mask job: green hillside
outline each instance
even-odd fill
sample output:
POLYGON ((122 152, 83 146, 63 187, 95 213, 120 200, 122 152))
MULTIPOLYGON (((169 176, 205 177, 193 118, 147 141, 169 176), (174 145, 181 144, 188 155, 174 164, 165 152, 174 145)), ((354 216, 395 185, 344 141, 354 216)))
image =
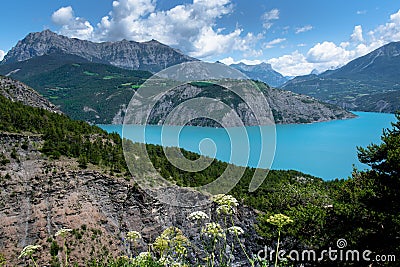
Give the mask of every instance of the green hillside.
MULTIPOLYGON (((52 70, 21 77, 21 80, 37 90, 42 95, 60 108, 64 113, 69 115, 72 119, 82 120, 94 123, 110 123, 114 117, 122 108, 121 103, 128 104, 134 93, 134 92, 151 74, 145 71, 135 71, 122 69, 108 65, 93 63, 69 63, 56 68, 52 70)), ((32 66, 37 66, 33 63, 32 66)))

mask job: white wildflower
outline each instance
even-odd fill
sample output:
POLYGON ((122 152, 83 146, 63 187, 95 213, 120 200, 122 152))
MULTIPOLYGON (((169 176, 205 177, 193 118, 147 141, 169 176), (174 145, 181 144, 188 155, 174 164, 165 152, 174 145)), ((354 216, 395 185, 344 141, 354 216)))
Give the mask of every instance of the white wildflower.
POLYGON ((20 254, 18 258, 26 257, 27 256, 29 257, 34 254, 36 250, 40 249, 42 247, 39 245, 29 245, 25 247, 24 247, 20 254))
POLYGON ((56 232, 55 235, 56 237, 60 235, 63 237, 65 237, 67 233, 73 231, 72 229, 64 228, 66 229, 61 229, 56 232))
POLYGON ((231 207, 227 205, 223 205, 219 206, 216 210, 217 214, 226 214, 226 215, 235 213, 235 210, 231 207))
POLYGON ((242 235, 244 234, 244 230, 241 227, 237 226, 234 226, 230 227, 226 230, 230 233, 233 234, 242 235))
POLYGON ((127 239, 130 241, 134 242, 142 238, 141 234, 139 232, 135 231, 131 231, 127 233, 127 239))
POLYGON ((196 211, 189 214, 188 219, 191 220, 195 221, 198 220, 204 220, 209 218, 207 214, 202 211, 196 211))
POLYGON ((230 207, 237 207, 239 203, 238 203, 237 199, 230 195, 220 194, 213 196, 213 201, 218 204, 221 205, 226 205, 230 207))
POLYGON ((210 238, 224 237, 225 235, 224 231, 220 225, 220 224, 213 222, 211 223, 207 223, 201 232, 210 238))

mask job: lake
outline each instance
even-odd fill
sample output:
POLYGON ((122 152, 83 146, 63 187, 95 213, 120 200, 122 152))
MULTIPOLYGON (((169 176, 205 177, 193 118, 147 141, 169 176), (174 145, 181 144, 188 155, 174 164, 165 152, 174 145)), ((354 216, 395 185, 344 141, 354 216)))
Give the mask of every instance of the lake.
POLYGON ((395 116, 390 114, 363 112, 354 112, 358 117, 353 119, 307 124, 276 125, 276 129, 266 126, 260 127, 239 127, 226 129, 188 126, 183 127, 171 126, 164 127, 160 126, 134 126, 122 127, 122 125, 97 125, 108 132, 117 132, 122 136, 137 142, 144 142, 152 144, 161 144, 165 146, 178 146, 187 150, 216 158, 220 160, 242 166, 289 170, 293 169, 328 180, 339 178, 346 178, 351 175, 353 164, 360 170, 369 167, 358 162, 356 146, 364 147, 372 143, 379 143, 383 128, 391 128, 390 123, 395 121, 395 116))

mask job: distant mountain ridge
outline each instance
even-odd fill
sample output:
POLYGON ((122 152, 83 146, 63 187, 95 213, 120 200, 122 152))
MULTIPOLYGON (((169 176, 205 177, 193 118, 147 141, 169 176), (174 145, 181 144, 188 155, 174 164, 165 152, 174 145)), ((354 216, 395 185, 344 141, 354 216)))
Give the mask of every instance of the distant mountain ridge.
POLYGON ((18 42, 16 46, 9 51, 3 60, 1 64, 9 64, 27 60, 35 57, 52 54, 68 54, 78 56, 91 62, 98 63, 108 64, 122 68, 137 70, 145 70, 153 72, 157 72, 170 66, 189 61, 196 61, 197 59, 189 57, 178 50, 174 49, 155 40, 144 42, 137 42, 124 40, 116 42, 110 42, 96 43, 89 41, 66 37, 55 33, 49 30, 28 34, 24 39, 18 42))
POLYGON ((249 65, 242 63, 235 64, 231 64, 230 67, 234 68, 242 72, 247 75, 250 79, 257 80, 264 82, 273 87, 278 87, 282 85, 289 80, 289 78, 284 76, 278 72, 273 69, 271 65, 264 62, 256 65, 249 65))
POLYGON ((329 103, 336 104, 347 109, 363 111, 386 112, 392 113, 400 109, 400 42, 393 42, 379 48, 364 56, 355 59, 339 69, 326 71, 318 75, 313 74, 294 78, 282 86, 283 89, 302 94, 306 94, 329 103))
MULTIPOLYGON (((55 57, 41 56, 22 62, 9 65, 21 70, 10 75, 16 77, 34 88, 46 98, 58 106, 66 114, 75 119, 87 121, 96 124, 118 124, 122 123, 129 102, 142 83, 151 76, 150 72, 123 69, 108 65, 96 63, 68 63, 58 67, 55 57), (40 73, 40 66, 46 65, 48 69, 40 73)), ((276 123, 288 124, 293 123, 307 123, 337 119, 352 118, 354 115, 339 108, 316 100, 308 96, 295 94, 287 91, 272 88, 259 81, 258 85, 266 97, 272 110, 276 123)), ((220 88, 212 87, 192 86, 188 85, 185 90, 191 95, 197 97, 208 97, 226 100, 229 106, 233 103, 229 95, 220 88)), ((188 99, 178 93, 172 97, 173 102, 166 101, 164 105, 154 111, 163 117, 166 110, 170 110, 178 103, 188 99)), ((10 69, 2 69, 8 65, 2 65, 0 69, 0 73, 8 73, 10 69)), ((243 122, 250 124, 250 117, 243 116, 243 122)))

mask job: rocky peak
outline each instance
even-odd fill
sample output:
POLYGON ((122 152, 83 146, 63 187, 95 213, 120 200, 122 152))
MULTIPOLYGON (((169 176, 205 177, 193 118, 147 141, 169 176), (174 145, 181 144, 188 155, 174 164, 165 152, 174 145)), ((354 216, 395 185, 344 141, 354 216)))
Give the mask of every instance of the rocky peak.
POLYGON ((146 42, 138 42, 125 40, 114 42, 109 42, 97 43, 89 41, 66 37, 55 33, 49 30, 28 34, 24 39, 18 42, 16 46, 11 49, 3 60, 2 64, 7 64, 15 62, 27 60, 35 57, 53 53, 60 53, 75 55, 79 56, 93 62, 100 62, 124 68, 145 70, 157 72, 167 67, 177 64, 190 61, 197 60, 185 55, 181 52, 157 41, 153 40, 146 42))

